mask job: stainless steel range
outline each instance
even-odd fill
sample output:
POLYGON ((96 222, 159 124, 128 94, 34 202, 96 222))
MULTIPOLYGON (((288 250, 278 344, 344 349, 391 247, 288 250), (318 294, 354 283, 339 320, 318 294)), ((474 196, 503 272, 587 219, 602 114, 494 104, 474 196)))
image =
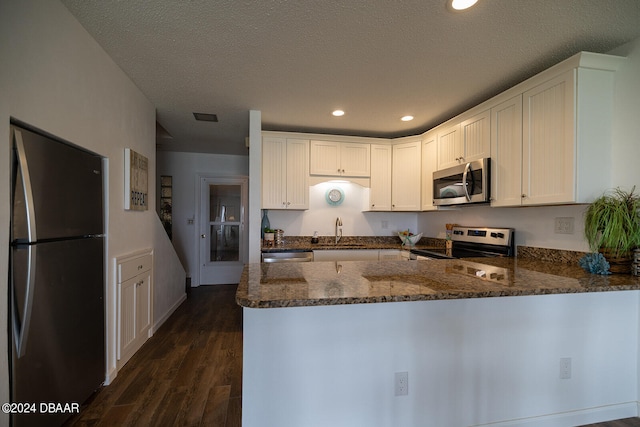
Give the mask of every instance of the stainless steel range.
POLYGON ((450 248, 442 249, 412 249, 410 252, 410 259, 414 260, 419 259, 450 259, 480 257, 511 257, 515 255, 515 249, 514 228, 498 228, 454 226, 452 231, 450 248))

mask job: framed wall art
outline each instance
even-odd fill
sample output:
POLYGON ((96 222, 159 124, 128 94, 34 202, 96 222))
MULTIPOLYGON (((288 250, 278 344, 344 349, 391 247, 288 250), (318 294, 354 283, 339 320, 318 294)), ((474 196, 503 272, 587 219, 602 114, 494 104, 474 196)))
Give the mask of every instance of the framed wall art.
POLYGON ((148 210, 148 158, 128 148, 125 148, 125 184, 124 209, 131 210, 141 211, 148 210))

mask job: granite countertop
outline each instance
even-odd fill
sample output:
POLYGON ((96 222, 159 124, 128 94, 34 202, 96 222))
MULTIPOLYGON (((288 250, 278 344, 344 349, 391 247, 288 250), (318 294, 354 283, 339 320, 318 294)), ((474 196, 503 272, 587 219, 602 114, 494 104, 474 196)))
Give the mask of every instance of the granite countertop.
POLYGON ((468 258, 461 260, 387 261, 380 262, 358 261, 297 263, 249 264, 245 266, 236 296, 237 304, 249 308, 270 308, 434 300, 595 292, 629 290, 640 290, 640 277, 629 275, 611 275, 605 276, 589 274, 578 266, 529 259, 511 258, 468 258))
MULTIPOLYGON (((271 246, 263 245, 260 250, 265 253, 272 252, 286 252, 341 249, 345 250, 360 249, 408 249, 402 245, 398 236, 343 236, 337 245, 334 236, 319 236, 319 243, 311 243, 311 236, 285 236, 283 243, 271 246)), ((442 239, 424 237, 413 247, 426 249, 433 248, 444 248, 446 242, 442 239)))

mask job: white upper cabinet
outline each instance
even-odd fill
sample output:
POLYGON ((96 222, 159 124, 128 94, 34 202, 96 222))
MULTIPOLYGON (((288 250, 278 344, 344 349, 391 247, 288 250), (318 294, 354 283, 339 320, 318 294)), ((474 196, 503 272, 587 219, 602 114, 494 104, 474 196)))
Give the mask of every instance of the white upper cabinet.
POLYGON ((515 206, 521 204, 522 186, 522 94, 499 104, 491 109, 491 205, 495 207, 504 206, 515 206))
POLYGON ((610 186, 614 71, 622 58, 605 55, 582 53, 510 90, 508 94, 517 95, 491 108, 492 129, 491 134, 492 206, 521 206, 578 203, 590 203, 610 186), (521 95, 515 93, 519 87, 521 95))
POLYGON ((438 208, 433 205, 433 172, 437 170, 437 136, 436 132, 430 132, 424 135, 422 142, 422 193, 421 202, 423 211, 435 210, 438 208))
POLYGON ((438 170, 440 170, 460 164, 484 158, 489 157, 490 153, 490 110, 486 110, 457 124, 453 125, 442 130, 438 136, 438 170))
POLYGON ((575 167, 574 104, 575 70, 570 70, 555 78, 523 93, 522 203, 529 205, 562 203, 575 201, 575 167))
POLYGON ((460 125, 459 123, 441 130, 438 135, 437 164, 438 170, 454 166, 458 164, 463 151, 462 144, 462 139, 460 129, 460 125))
POLYGON ((272 137, 264 137, 262 145, 262 209, 291 209, 304 210, 309 208, 309 141, 301 139, 292 139, 272 137))
POLYGON ((409 142, 393 145, 392 152, 392 211, 417 211, 421 210, 421 166, 422 160, 421 151, 422 141, 409 142))
POLYGON ((356 177, 370 177, 370 144, 312 140, 310 144, 310 174, 314 175, 333 176, 356 177))
POLYGON ((368 210, 375 211, 391 211, 391 205, 392 159, 392 149, 391 145, 371 144, 371 172, 368 210))

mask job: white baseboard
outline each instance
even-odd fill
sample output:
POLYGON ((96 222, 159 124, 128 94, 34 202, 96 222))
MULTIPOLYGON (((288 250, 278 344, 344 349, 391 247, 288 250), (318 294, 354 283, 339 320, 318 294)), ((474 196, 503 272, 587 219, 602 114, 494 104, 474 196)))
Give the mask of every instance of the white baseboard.
POLYGON ((639 417, 640 411, 640 402, 634 401, 623 403, 591 408, 581 410, 527 418, 476 425, 473 427, 566 427, 596 423, 626 418, 639 417))
POLYGON ((152 328, 152 334, 155 334, 162 325, 175 311, 187 298, 186 292, 167 310, 167 312, 155 322, 152 328))
POLYGON ((118 372, 117 368, 113 367, 115 368, 112 369, 108 372, 107 373, 104 384, 106 386, 112 383, 113 381, 116 377, 118 372))

